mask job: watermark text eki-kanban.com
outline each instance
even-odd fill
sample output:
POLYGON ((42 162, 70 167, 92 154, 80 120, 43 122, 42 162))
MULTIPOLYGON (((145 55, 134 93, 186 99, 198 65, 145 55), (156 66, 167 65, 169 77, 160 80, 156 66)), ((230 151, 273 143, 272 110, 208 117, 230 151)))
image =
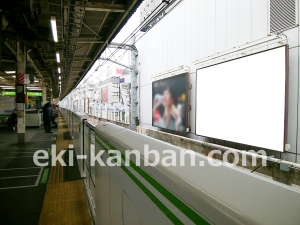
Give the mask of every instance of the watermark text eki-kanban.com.
MULTIPOLYGON (((172 166, 204 166, 208 164, 216 167, 221 165, 221 160, 214 160, 218 154, 223 161, 223 162, 228 163, 230 157, 230 164, 236 165, 242 160, 241 166, 247 166, 247 157, 252 157, 252 166, 256 166, 256 159, 259 153, 262 160, 262 166, 267 166, 267 155, 264 150, 254 151, 255 150, 241 151, 241 157, 237 151, 229 150, 223 152, 219 150, 213 150, 208 153, 206 160, 201 157, 197 157, 197 153, 191 150, 161 150, 149 149, 149 145, 145 143, 143 151, 135 150, 127 150, 123 151, 115 150, 99 150, 96 155, 94 147, 90 147, 90 155, 76 155, 77 159, 87 160, 91 167, 97 164, 101 166, 122 166, 120 165, 130 166, 132 162, 131 159, 134 158, 134 163, 138 166, 142 165, 147 166, 156 166, 160 164, 167 167, 172 166), (108 153, 107 157, 101 157, 106 153, 108 153)), ((57 155, 56 145, 52 145, 51 154, 51 158, 46 150, 39 150, 34 153, 33 158, 34 163, 38 166, 56 166, 58 161, 63 166, 74 166, 74 150, 68 150, 69 159, 68 160, 69 165, 67 165, 63 157, 67 150, 61 150, 57 155)))

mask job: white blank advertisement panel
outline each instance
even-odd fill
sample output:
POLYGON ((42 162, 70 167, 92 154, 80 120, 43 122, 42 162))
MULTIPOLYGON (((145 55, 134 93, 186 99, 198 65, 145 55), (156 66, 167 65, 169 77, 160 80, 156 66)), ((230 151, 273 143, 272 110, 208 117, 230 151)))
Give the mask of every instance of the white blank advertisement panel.
POLYGON ((286 139, 285 125, 287 122, 286 114, 287 102, 288 62, 287 46, 281 47, 248 56, 197 70, 196 134, 199 135, 243 144, 268 149, 279 151, 284 151, 284 146, 286 139))

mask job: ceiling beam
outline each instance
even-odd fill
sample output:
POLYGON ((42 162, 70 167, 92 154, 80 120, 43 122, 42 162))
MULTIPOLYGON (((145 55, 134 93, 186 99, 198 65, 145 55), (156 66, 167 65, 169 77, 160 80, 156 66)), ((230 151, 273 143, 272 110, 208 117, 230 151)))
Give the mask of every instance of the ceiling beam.
MULTIPOLYGON (((111 40, 114 34, 115 36, 118 29, 119 29, 121 25, 129 14, 132 9, 133 11, 133 9, 138 2, 142 2, 139 0, 133 0, 132 2, 128 3, 127 9, 125 13, 121 15, 120 13, 119 17, 112 26, 110 32, 109 30, 107 37, 106 35, 106 40, 111 40)), ((86 66, 86 69, 83 76, 82 77, 76 84, 74 87, 76 87, 81 80, 83 78, 84 78, 87 73, 92 66, 94 61, 96 61, 99 57, 102 52, 106 46, 104 45, 100 45, 102 46, 99 46, 94 55, 93 58, 92 62, 87 65, 89 66, 86 66)), ((65 93, 68 94, 68 92, 65 93)))
POLYGON ((72 67, 72 70, 85 70, 83 68, 79 67, 72 67))
POLYGON ((1 63, 2 62, 15 63, 16 61, 15 60, 5 59, 1 59, 1 63))
MULTIPOLYGON (((44 62, 49 62, 56 61, 56 58, 51 58, 53 59, 44 59, 44 62)), ((53 54, 54 56, 54 53, 53 54)))
MULTIPOLYGON (((12 78, 10 77, 17 75, 15 73, 13 74, 4 74, 6 73, 0 75, 2 77, 8 78, 6 77, 10 78, 12 78)), ((14 79, 15 79, 15 78, 14 77, 14 79)))
MULTIPOLYGON (((122 13, 126 12, 126 5, 121 4, 105 3, 89 2, 85 8, 86 11, 90 11, 107 12, 118 12, 122 13)), ((84 4, 86 3, 80 2, 75 5, 79 8, 84 8, 84 4)))
POLYGON ((6 41, 4 41, 4 43, 15 56, 17 55, 16 50, 6 41))
POLYGON ((78 44, 89 43, 104 43, 104 41, 99 38, 79 38, 77 42, 78 44))
POLYGON ((92 61, 92 58, 79 57, 75 57, 74 60, 74 62, 81 61, 92 61))

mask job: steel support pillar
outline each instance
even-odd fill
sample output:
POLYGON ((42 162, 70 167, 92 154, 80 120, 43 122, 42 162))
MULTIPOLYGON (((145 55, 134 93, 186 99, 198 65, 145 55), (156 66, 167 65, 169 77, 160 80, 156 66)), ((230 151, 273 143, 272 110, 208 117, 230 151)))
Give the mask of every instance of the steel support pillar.
POLYGON ((0 32, 0 69, 2 65, 2 39, 3 41, 2 32, 2 12, 0 12, 0 23, 1 27, 0 32))
MULTIPOLYGON (((137 109, 137 67, 137 57, 138 55, 136 51, 132 48, 131 53, 131 69, 132 67, 131 74, 131 90, 130 95, 131 93, 130 106, 130 127, 132 130, 136 130, 137 109)), ((135 36, 133 36, 131 40, 132 45, 136 44, 135 43, 135 36)))
POLYGON ((47 91, 46 87, 44 85, 42 88, 43 97, 42 95, 42 105, 44 105, 46 103, 47 91))
MULTIPOLYGON (((17 104, 17 115, 18 119, 17 126, 18 140, 18 144, 24 144, 25 142, 25 102, 19 103, 16 100, 17 104)), ((25 73, 26 71, 26 59, 25 48, 21 49, 21 46, 19 42, 17 45, 17 68, 16 79, 18 79, 17 74, 20 73, 25 73)), ((23 91, 17 89, 16 92, 19 93, 19 97, 21 95, 25 95, 26 85, 23 85, 23 91)), ((24 96, 20 98, 25 100, 25 96, 24 96)))
POLYGON ((53 102, 53 88, 50 93, 50 101, 49 101, 51 104, 52 106, 53 102))

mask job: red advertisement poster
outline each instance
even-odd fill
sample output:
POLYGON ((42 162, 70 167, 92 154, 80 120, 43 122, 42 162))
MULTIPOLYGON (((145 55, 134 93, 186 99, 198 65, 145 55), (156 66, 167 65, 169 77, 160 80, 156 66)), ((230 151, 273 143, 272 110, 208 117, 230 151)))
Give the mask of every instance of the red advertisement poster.
POLYGON ((108 89, 107 88, 103 88, 101 91, 102 103, 108 103, 108 89))

